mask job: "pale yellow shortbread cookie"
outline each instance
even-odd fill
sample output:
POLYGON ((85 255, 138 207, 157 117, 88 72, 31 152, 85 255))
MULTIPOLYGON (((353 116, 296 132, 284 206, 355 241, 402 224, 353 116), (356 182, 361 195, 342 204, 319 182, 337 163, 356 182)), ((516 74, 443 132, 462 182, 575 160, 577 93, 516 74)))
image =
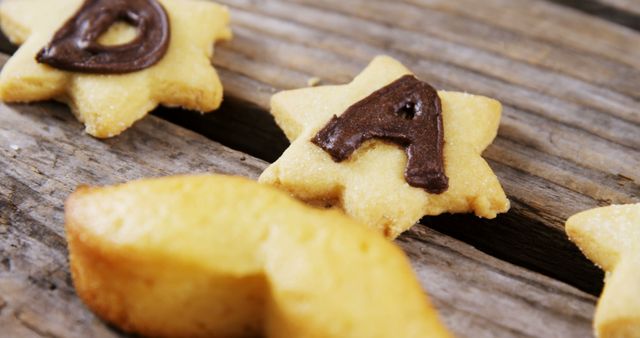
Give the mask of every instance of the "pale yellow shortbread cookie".
POLYGON ((632 205, 617 205, 589 210, 573 216, 566 222, 566 230, 571 240, 576 243, 586 256, 606 272, 605 287, 598 303, 595 316, 594 327, 598 337, 607 338, 640 338, 640 204, 632 205))
POLYGON ((299 89, 276 94, 271 101, 272 113, 292 144, 281 157, 262 174, 259 181, 277 186, 306 201, 323 205, 336 205, 344 209, 348 215, 383 232, 392 239, 413 225, 423 216, 474 211, 480 217, 493 218, 509 209, 509 202, 497 178, 480 154, 495 138, 500 121, 501 107, 499 102, 489 98, 454 92, 438 92, 442 104, 445 142, 444 153, 446 174, 449 178, 449 189, 440 195, 428 194, 425 190, 411 186, 405 181, 404 172, 408 157, 401 147, 378 140, 368 141, 346 161, 339 163, 334 162, 328 153, 312 143, 311 139, 335 115, 340 115, 350 106, 410 72, 407 68, 390 57, 378 57, 352 82, 346 85, 299 89))
POLYGON ((220 176, 193 176, 145 180, 114 187, 98 188, 81 188, 71 196, 66 205, 66 226, 72 274, 78 294, 99 316, 126 330, 154 337, 176 337, 365 338, 450 337, 412 272, 409 262, 400 249, 382 236, 338 212, 311 208, 273 188, 241 178, 220 176))
MULTIPOLYGON (((4 67, 0 76, 0 99, 6 102, 27 102, 54 99, 68 103, 79 120, 85 123, 87 133, 100 138, 111 137, 119 134, 160 104, 167 106, 178 106, 207 113, 218 108, 222 99, 222 85, 211 63, 214 41, 231 38, 227 8, 208 1, 190 0, 160 0, 170 19, 171 37, 166 55, 156 64, 149 68, 133 73, 118 75, 81 74, 58 70, 36 61, 36 55, 49 42, 57 31, 79 8, 84 0, 4 0, 0 5, 0 22, 2 29, 13 43, 22 45, 4 67)), ((106 45, 111 45, 127 42, 135 35, 135 29, 123 24, 115 24, 99 41, 106 45)))

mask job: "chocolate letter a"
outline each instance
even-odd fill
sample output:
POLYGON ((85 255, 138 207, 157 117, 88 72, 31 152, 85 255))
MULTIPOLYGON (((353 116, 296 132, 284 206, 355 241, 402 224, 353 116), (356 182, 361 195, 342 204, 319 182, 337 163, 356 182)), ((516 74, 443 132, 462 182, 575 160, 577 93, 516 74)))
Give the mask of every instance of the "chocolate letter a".
POLYGON ((405 179, 411 186, 423 188, 428 192, 438 194, 448 190, 448 179, 444 171, 444 134, 442 118, 441 103, 436 90, 427 83, 420 81, 411 75, 407 75, 353 105, 339 117, 334 117, 311 141, 330 154, 335 162, 341 162, 350 157, 365 141, 376 138, 386 140, 404 147, 408 156, 408 163, 405 172, 405 179))

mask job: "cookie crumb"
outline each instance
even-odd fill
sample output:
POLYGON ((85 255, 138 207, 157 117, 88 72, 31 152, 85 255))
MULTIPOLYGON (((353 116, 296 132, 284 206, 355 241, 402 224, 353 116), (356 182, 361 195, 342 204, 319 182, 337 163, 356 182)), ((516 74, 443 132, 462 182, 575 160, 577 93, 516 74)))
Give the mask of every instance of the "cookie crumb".
POLYGON ((320 84, 321 80, 321 79, 317 77, 313 77, 308 79, 307 84, 310 87, 314 87, 320 84))

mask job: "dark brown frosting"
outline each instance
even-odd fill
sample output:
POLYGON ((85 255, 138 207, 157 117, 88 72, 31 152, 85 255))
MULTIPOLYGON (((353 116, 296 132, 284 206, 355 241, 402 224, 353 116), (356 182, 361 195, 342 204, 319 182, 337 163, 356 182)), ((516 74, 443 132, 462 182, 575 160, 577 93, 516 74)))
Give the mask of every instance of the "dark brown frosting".
POLYGON ((405 172, 405 179, 412 186, 425 189, 429 193, 439 194, 448 190, 448 180, 444 168, 444 133, 442 117, 441 102, 436 90, 428 84, 419 80, 411 75, 406 75, 351 106, 339 117, 335 116, 311 141, 330 154, 334 161, 341 162, 349 158, 365 141, 376 138, 386 140, 404 147, 408 156, 408 162, 405 172))
POLYGON ((160 3, 156 0, 86 0, 77 13, 58 30, 50 43, 39 52, 36 58, 38 62, 44 63, 58 69, 76 72, 111 74, 119 74, 133 72, 145 69, 157 63, 165 54, 169 46, 170 34, 170 25, 168 15, 160 3), (138 31, 138 35, 134 40, 124 44, 112 46, 101 45, 96 41, 117 21, 122 21, 135 27, 138 31))

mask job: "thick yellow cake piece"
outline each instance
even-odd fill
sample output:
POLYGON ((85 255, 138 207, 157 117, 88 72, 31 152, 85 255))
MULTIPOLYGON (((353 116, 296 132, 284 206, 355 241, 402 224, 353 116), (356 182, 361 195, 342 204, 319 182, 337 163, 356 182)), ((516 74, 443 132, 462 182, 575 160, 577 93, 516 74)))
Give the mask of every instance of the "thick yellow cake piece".
POLYGON ((411 73, 407 68, 392 58, 382 56, 374 59, 368 67, 348 85, 327 86, 286 91, 274 95, 271 101, 272 114, 292 143, 283 155, 261 175, 260 181, 280 188, 305 201, 323 206, 328 205, 338 206, 355 219, 381 231, 393 239, 426 215, 473 212, 480 217, 493 218, 509 209, 509 202, 496 176, 481 155, 484 150, 495 138, 500 123, 501 105, 497 100, 463 93, 441 91, 437 94, 441 98, 444 129, 444 150, 445 172, 449 179, 449 189, 441 194, 431 194, 420 188, 410 186, 405 180, 404 173, 407 162, 407 156, 401 147, 381 140, 373 140, 366 143, 346 161, 339 163, 334 162, 329 154, 310 141, 334 115, 340 116, 352 105, 403 76, 411 73))
POLYGON ((640 204, 632 205, 617 205, 589 210, 578 214, 572 217, 567 221, 566 230, 570 238, 578 245, 585 255, 606 272, 605 287, 597 306, 594 325, 597 336, 603 338, 640 338, 640 204))
MULTIPOLYGON (((160 104, 167 106, 178 106, 198 111, 207 112, 217 109, 222 101, 222 86, 211 61, 214 41, 230 39, 229 16, 226 8, 209 1, 191 0, 159 0, 169 17, 171 36, 167 53, 158 63, 144 70, 126 74, 107 75, 67 72, 36 62, 36 56, 41 49, 50 42, 55 33, 78 9, 84 0, 5 0, 0 3, 0 25, 11 41, 21 46, 4 67, 0 76, 0 99, 5 102, 29 102, 53 99, 66 102, 80 121, 85 123, 87 133, 100 138, 112 137, 119 134, 160 104)), ((135 29, 123 24, 116 24, 98 40, 105 45, 116 45, 130 41, 136 35, 135 29)))
POLYGON ((335 211, 318 210, 304 205, 276 189, 241 178, 218 176, 193 176, 146 180, 106 188, 81 188, 69 198, 66 207, 66 226, 73 280, 79 295, 100 317, 128 331, 155 337, 217 337, 328 338, 449 337, 416 279, 406 258, 400 249, 379 234, 335 211))

